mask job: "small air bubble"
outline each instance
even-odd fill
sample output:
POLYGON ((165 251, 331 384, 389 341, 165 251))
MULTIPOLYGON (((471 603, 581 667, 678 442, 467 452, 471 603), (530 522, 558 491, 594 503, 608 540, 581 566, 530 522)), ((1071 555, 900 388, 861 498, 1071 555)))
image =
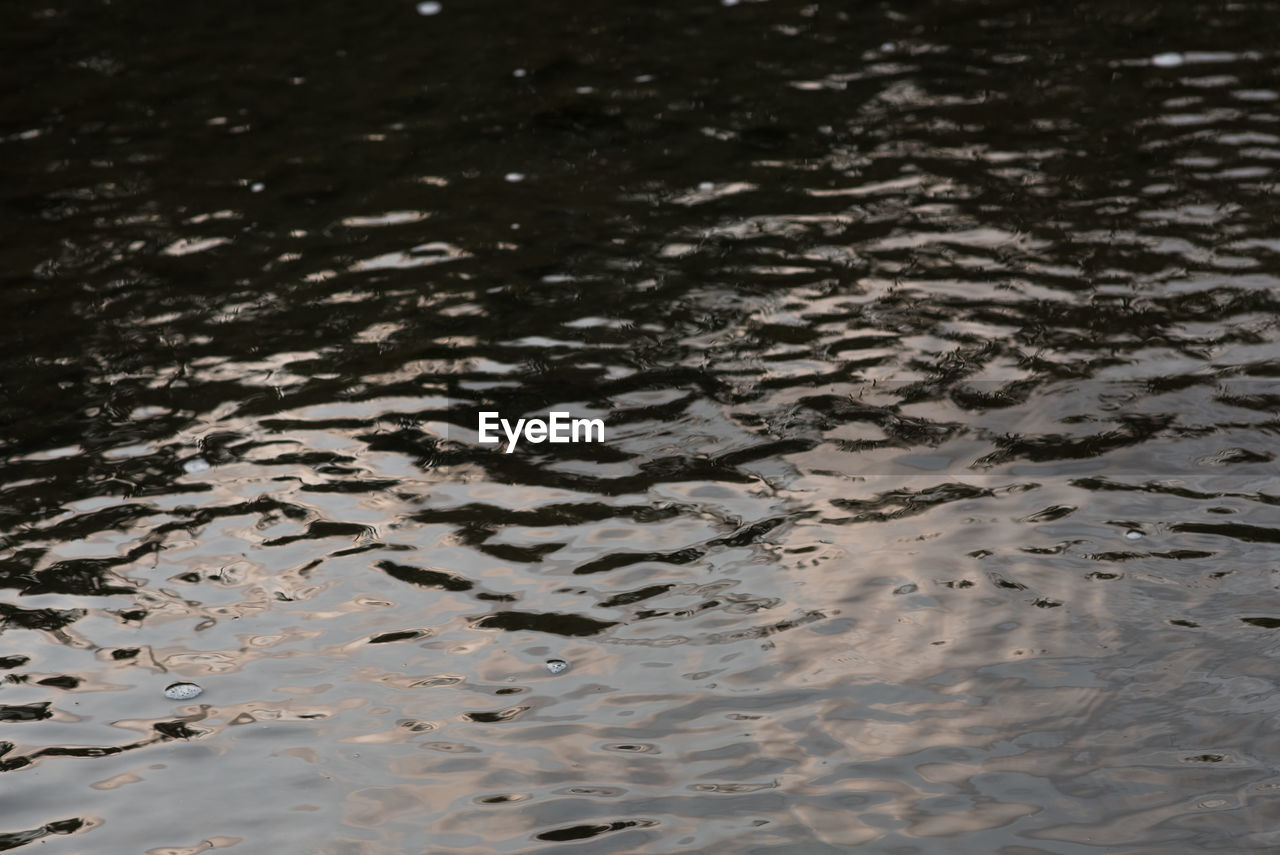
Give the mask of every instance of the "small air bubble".
POLYGON ((185 472, 192 474, 208 471, 211 467, 209 462, 200 457, 196 457, 187 461, 182 465, 185 472))
POLYGON ((1161 68, 1172 68, 1181 66, 1184 62, 1183 56, 1179 53, 1175 52, 1168 52, 1154 55, 1151 60, 1152 65, 1161 68))
POLYGON ((566 661, 559 659, 551 659, 546 662, 546 666, 549 672, 553 674, 560 674, 567 670, 569 666, 566 661))
POLYGON ((516 183, 524 180, 524 174, 516 172, 509 172, 503 177, 507 182, 516 183))
POLYGON ((517 78, 521 78, 526 77, 527 73, 526 69, 522 68, 517 68, 512 72, 513 76, 517 78))
POLYGON ((1125 536, 1127 539, 1134 540, 1141 538, 1143 536, 1141 531, 1136 530, 1130 530, 1126 532, 1125 536))
POLYGON ((417 4, 416 9, 418 14, 424 16, 433 16, 439 14, 442 10, 442 4, 433 0, 426 0, 417 4))
POLYGON ((265 189, 265 185, 261 182, 255 182, 250 185, 251 192, 256 193, 261 193, 265 189))
POLYGON ((171 700, 190 700, 202 694, 203 690, 200 686, 191 682, 180 681, 172 684, 165 688, 164 693, 165 697, 171 700))

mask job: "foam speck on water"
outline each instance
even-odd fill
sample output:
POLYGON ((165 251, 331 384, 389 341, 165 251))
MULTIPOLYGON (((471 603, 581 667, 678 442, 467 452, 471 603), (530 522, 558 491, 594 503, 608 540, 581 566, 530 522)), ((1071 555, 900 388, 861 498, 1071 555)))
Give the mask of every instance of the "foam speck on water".
POLYGON ((171 700, 190 700, 202 694, 203 688, 193 682, 181 681, 172 684, 165 688, 164 693, 166 697, 171 700))

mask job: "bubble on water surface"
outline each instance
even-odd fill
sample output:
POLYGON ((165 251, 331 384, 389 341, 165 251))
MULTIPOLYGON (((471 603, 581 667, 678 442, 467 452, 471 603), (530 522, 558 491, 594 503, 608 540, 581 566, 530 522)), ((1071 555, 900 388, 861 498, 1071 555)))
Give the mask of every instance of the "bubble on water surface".
POLYGON ((1143 536, 1141 531, 1136 530, 1130 530, 1126 532, 1125 536, 1127 539, 1134 540, 1141 538, 1143 536))
POLYGON ((192 682, 180 681, 172 684, 165 688, 164 693, 166 697, 171 700, 190 700, 200 695, 203 691, 202 687, 192 682))
POLYGON ((209 462, 200 457, 196 457, 187 461, 182 465, 185 472, 192 474, 208 471, 211 467, 209 462))
POLYGON ((418 14, 424 16, 433 16, 439 14, 442 10, 442 4, 431 0, 425 0, 425 2, 421 2, 417 4, 416 9, 418 14))
POLYGON ((1171 68, 1181 66, 1184 62, 1184 58, 1180 53, 1174 52, 1159 53, 1151 58, 1152 65, 1162 68, 1171 68))
POLYGON ((559 659, 551 659, 546 662, 547 669, 553 674, 560 674, 567 670, 569 666, 566 661, 559 659))

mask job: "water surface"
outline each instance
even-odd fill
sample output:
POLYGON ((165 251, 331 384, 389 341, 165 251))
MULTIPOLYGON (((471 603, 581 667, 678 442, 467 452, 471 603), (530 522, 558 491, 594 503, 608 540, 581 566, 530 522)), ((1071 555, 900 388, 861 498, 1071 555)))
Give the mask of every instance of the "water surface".
POLYGON ((0 848, 58 853, 679 853, 996 853, 1016 855, 1275 851, 1280 846, 1276 676, 1280 315, 1275 171, 1280 147, 1275 3, 1083 3, 1059 11, 1003 2, 743 3, 288 3, 259 8, 78 1, 20 5, 0 38, 0 185, 7 239, 0 246, 0 781, 0 848), (516 419, 558 410, 606 421, 606 443, 496 449, 476 443, 478 411, 516 419), (175 702, 164 689, 185 680, 205 691, 175 702))

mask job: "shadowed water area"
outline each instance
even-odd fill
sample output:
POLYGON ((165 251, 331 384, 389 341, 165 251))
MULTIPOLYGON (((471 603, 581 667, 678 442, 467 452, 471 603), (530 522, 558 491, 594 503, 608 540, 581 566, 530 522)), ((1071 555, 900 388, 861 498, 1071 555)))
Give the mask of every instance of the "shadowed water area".
POLYGON ((1277 2, 1102 3, 914 2, 311 2, 244 6, 75 1, 11 4, 0 41, 0 850, 175 855, 214 851, 332 855, 542 853, 1153 855, 1280 850, 1277 434, 1280 429, 1280 76, 1277 2), (543 417, 551 409, 605 422, 604 443, 480 445, 477 413, 543 417))

